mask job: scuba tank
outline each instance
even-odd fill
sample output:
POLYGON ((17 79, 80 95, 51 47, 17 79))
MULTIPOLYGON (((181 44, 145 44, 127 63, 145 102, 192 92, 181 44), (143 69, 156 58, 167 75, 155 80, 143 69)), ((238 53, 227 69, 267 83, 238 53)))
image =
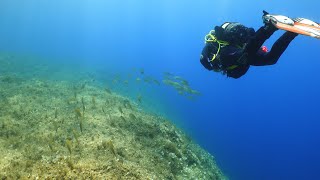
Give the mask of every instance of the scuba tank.
POLYGON ((216 26, 215 29, 215 35, 217 38, 217 39, 228 42, 231 45, 242 47, 247 43, 247 42, 255 33, 254 29, 252 28, 245 27, 245 26, 237 22, 226 22, 220 26, 216 26))

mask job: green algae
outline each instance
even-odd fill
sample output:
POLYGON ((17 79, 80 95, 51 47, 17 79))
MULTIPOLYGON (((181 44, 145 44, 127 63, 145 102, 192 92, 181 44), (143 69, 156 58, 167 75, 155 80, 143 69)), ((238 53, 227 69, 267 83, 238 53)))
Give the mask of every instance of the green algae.
MULTIPOLYGON (((87 75, 82 75, 79 67, 79 82, 53 79, 48 79, 54 70, 50 71, 50 66, 19 60, 22 64, 16 63, 14 59, 10 59, 15 67, 12 72, 8 71, 0 77, 16 77, 9 79, 5 78, 0 87, 1 96, 0 107, 0 153, 5 157, 0 159, 0 179, 146 179, 226 179, 215 163, 213 157, 192 141, 186 134, 163 117, 146 112, 136 103, 129 98, 119 94, 115 90, 111 93, 89 79, 87 75), (30 70, 42 76, 27 76, 30 70)), ((138 102, 141 103, 142 95, 138 95, 138 102)), ((67 70, 60 72, 66 74, 71 73, 67 70)))
POLYGON ((94 96, 92 96, 92 100, 93 108, 96 108, 96 97, 94 96))
POLYGON ((82 106, 82 114, 84 114, 86 108, 85 107, 84 98, 82 96, 81 100, 82 106))
POLYGON ((118 109, 121 114, 123 114, 123 111, 121 106, 119 106, 118 109))
POLYGON ((76 129, 73 129, 72 131, 74 138, 75 138, 78 145, 80 144, 79 138, 79 134, 76 129))
POLYGON ((76 118, 82 118, 83 114, 81 112, 80 108, 77 108, 74 110, 76 118))
POLYGON ((72 141, 69 139, 67 139, 65 143, 65 144, 67 148, 69 153, 72 154, 72 141))
POLYGON ((58 110, 59 109, 55 108, 54 117, 56 120, 58 117, 58 110))
POLYGON ((104 140, 102 141, 102 145, 103 149, 111 151, 111 153, 115 156, 113 157, 117 157, 117 155, 115 147, 113 142, 110 138, 109 140, 104 140))

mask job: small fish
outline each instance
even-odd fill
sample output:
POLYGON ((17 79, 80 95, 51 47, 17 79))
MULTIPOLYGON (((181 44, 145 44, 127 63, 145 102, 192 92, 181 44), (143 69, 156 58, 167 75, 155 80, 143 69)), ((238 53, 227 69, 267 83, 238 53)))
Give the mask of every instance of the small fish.
POLYGON ((169 72, 164 72, 162 73, 166 76, 173 76, 173 74, 169 72))
POLYGON ((199 91, 191 89, 191 94, 200 95, 202 94, 199 92, 199 91))
POLYGON ((169 79, 164 79, 163 82, 164 84, 169 85, 175 87, 177 87, 182 86, 177 82, 173 81, 169 79))
POLYGON ((144 69, 142 67, 140 70, 140 74, 144 74, 144 69))
POLYGON ((177 80, 183 81, 185 79, 181 78, 183 77, 177 76, 172 77, 177 80))
POLYGON ((161 81, 163 82, 163 83, 167 85, 170 85, 170 80, 166 79, 165 79, 161 81))
POLYGON ((154 79, 153 82, 158 85, 160 85, 160 82, 158 80, 154 79))
POLYGON ((143 82, 150 83, 152 82, 152 79, 149 77, 145 77, 143 80, 145 81, 143 82))
POLYGON ((182 87, 179 83, 175 82, 173 83, 172 84, 172 85, 175 89, 184 91, 185 89, 183 85, 182 87))
POLYGON ((189 82, 186 80, 181 80, 181 84, 188 86, 189 86, 189 82))

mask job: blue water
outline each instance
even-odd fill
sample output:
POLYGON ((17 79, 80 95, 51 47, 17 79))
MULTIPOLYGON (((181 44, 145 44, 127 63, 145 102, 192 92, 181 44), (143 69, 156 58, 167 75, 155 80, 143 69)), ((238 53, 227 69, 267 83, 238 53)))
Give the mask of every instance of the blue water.
MULTIPOLYGON (((199 55, 203 46, 203 37, 209 30, 225 21, 237 21, 257 29, 262 24, 261 19, 262 10, 294 17, 301 16, 320 22, 320 17, 317 9, 320 5, 319 0, 301 4, 291 1, 234 1, 225 0, 215 1, 204 0, 200 1, 165 0, 157 1, 143 0, 139 1, 127 0, 100 1, 96 0, 48 0, 36 1, 0 0, 0 51, 4 51, 25 54, 34 54, 46 57, 61 58, 98 69, 100 78, 107 76, 110 69, 121 73, 132 67, 143 67, 147 73, 159 78, 165 70, 186 78, 192 87, 200 91, 203 95, 193 102, 181 97, 171 88, 163 86, 146 91, 153 99, 154 108, 167 114, 215 157, 223 172, 231 179, 241 180, 274 179, 320 179, 320 124, 319 105, 320 77, 318 73, 320 65, 320 41, 309 37, 299 36, 294 40, 276 65, 265 67, 252 67, 246 75, 240 79, 234 80, 205 70, 199 63, 199 55)), ((279 31, 265 43, 269 47, 283 32, 279 31)))

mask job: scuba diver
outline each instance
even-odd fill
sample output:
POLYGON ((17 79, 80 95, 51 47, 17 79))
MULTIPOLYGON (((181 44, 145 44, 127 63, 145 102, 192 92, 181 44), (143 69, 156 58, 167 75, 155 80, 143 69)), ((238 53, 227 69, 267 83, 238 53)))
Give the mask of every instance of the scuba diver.
POLYGON ((291 19, 287 17, 279 15, 271 15, 264 10, 262 18, 264 25, 255 32, 254 28, 249 28, 237 22, 226 22, 220 26, 216 26, 205 38, 206 44, 202 51, 200 58, 200 62, 206 69, 221 73, 229 77, 237 79, 244 75, 248 70, 250 66, 263 66, 276 64, 278 60, 294 38, 299 34, 309 35, 313 37, 320 38, 320 25, 309 20, 301 18, 291 19), (270 51, 264 46, 262 46, 265 41, 270 38, 273 33, 279 29, 287 30, 273 45, 270 51), (305 30, 308 25, 309 30, 305 30), (303 28, 298 27, 303 25, 303 28), (315 26, 310 28, 309 26, 315 26))

